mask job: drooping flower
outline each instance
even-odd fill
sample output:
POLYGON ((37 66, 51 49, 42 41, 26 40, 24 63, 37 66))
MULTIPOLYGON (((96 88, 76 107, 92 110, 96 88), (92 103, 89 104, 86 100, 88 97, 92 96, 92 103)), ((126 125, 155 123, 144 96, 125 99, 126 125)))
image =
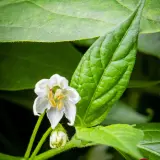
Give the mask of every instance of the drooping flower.
POLYGON ((47 116, 51 124, 51 127, 54 129, 57 125, 65 113, 65 117, 69 120, 69 125, 73 125, 75 120, 76 112, 76 103, 78 103, 80 99, 80 97, 77 91, 73 88, 69 86, 68 85, 68 80, 64 77, 61 76, 57 74, 55 74, 49 79, 43 79, 37 82, 35 86, 35 90, 34 90, 37 95, 37 97, 34 102, 33 107, 33 109, 34 115, 38 115, 38 116, 44 112, 46 109, 47 115, 47 116))
POLYGON ((62 131, 54 131, 51 133, 50 140, 50 147, 53 148, 58 148, 63 146, 67 143, 68 137, 66 133, 62 131))

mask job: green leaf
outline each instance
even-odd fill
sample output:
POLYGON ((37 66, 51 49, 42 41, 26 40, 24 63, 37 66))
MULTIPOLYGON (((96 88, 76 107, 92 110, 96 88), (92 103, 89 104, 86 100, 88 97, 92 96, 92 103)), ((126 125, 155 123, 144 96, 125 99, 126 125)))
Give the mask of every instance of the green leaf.
POLYGON ((137 112, 129 106, 126 104, 122 102, 118 101, 111 109, 111 110, 104 121, 101 123, 104 125, 116 123, 130 124, 134 124, 145 123, 148 121, 148 118, 145 116, 137 112))
POLYGON ((99 127, 87 128, 76 127, 76 132, 77 138, 82 140, 94 142, 95 143, 108 145, 118 149, 136 158, 142 158, 142 157, 136 146, 142 140, 143 136, 143 132, 140 130, 136 129, 131 126, 124 124, 119 124, 115 125, 111 125, 106 127, 97 126, 99 127))
POLYGON ((135 62, 136 52, 136 45, 139 27, 139 23, 141 16, 142 9, 145 1, 141 1, 140 5, 137 8, 129 18, 123 23, 113 31, 106 35, 99 38, 89 49, 85 54, 81 60, 72 78, 71 82, 71 86, 77 89, 82 99, 81 100, 77 107, 77 113, 81 123, 77 121, 76 125, 91 126, 97 125, 102 122, 105 118, 110 108, 120 97, 126 88, 135 62))
POLYGON ((0 80, 0 89, 3 90, 13 90, 32 89, 37 81, 44 78, 48 78, 54 74, 57 73, 70 79, 70 78, 78 63, 81 57, 79 52, 78 52, 68 43, 56 43, 52 44, 32 43, 3 43, 5 44, 0 44, 0 80))
POLYGON ((160 32, 156 33, 150 34, 142 34, 139 36, 139 40, 138 47, 139 51, 147 54, 155 56, 159 58, 160 58, 160 32))
MULTIPOLYGON (((48 0, 43 1, 41 0, 0 0, 0 41, 6 42, 15 41, 27 41, 50 42, 69 41, 73 40, 86 39, 101 36, 110 31, 118 25, 127 19, 130 14, 134 11, 139 1, 140 0, 109 0, 105 1, 89 0, 90 1, 82 0, 52 0, 54 1, 48 0)), ((141 23, 141 33, 156 32, 160 31, 160 22, 159 18, 160 10, 160 5, 159 0, 147 0, 146 2, 142 20, 141 23)))
POLYGON ((150 87, 160 84, 160 81, 142 81, 138 80, 140 81, 136 80, 131 80, 129 83, 128 88, 144 88, 148 87, 146 88, 150 87))
POLYGON ((25 160, 21 157, 17 157, 11 156, 6 154, 0 153, 0 160, 25 160))
POLYGON ((136 128, 143 130, 144 134, 144 138, 138 146, 141 150, 145 157, 149 159, 150 160, 156 160, 160 159, 160 123, 149 123, 151 124, 147 124, 137 125, 136 128))

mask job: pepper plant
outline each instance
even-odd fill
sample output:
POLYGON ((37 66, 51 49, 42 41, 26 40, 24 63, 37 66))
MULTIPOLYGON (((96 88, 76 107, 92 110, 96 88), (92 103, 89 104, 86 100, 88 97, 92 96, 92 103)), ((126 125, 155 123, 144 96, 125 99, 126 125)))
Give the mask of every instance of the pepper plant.
MULTIPOLYGON (((146 49, 151 43, 149 39, 154 40, 154 33, 158 38, 160 29, 160 4, 159 0, 129 0, 98 0, 64 0, 0 0, 0 55, 0 98, 14 105, 17 104, 28 109, 30 113, 38 118, 30 138, 29 143, 25 145, 25 153, 18 155, 11 151, 0 153, 0 159, 5 160, 43 160, 53 158, 58 154, 76 148, 92 147, 101 144, 115 148, 126 160, 139 159, 158 160, 160 157, 160 123, 145 123, 153 118, 153 110, 149 109, 149 117, 135 113, 134 109, 128 110, 128 107, 124 106, 123 117, 127 117, 127 122, 123 123, 119 117, 117 124, 109 123, 110 113, 114 115, 118 114, 119 105, 123 102, 120 102, 127 88, 142 88, 138 93, 139 98, 144 91, 153 92, 152 87, 158 87, 154 94, 159 93, 160 73, 158 64, 157 73, 157 79, 149 80, 140 74, 140 78, 138 79, 139 74, 135 72, 134 68, 136 60, 141 52, 160 58, 160 53, 157 49, 160 45, 152 44, 154 49, 146 49), (43 121, 50 127, 41 135, 40 127, 44 127, 43 121), (128 123, 134 114, 133 123, 128 123), (72 134, 69 132, 70 128, 74 129, 72 134), (131 75, 137 79, 132 79, 131 75), (127 116, 131 113, 131 117, 127 116), (47 116, 47 121, 44 120, 47 116), (47 144, 48 147, 43 147, 47 144), (62 119, 66 117, 64 121, 62 119)), ((128 101, 134 106, 138 106, 139 99, 135 97, 137 90, 134 90, 129 96, 128 101), (131 101, 131 94, 134 96, 131 101)), ((15 128, 12 128, 9 134, 16 134, 15 128)), ((14 109, 14 116, 19 117, 19 113, 14 109)), ((8 140, 2 142, 7 146, 8 140)), ((2 130, 0 138, 3 137, 4 133, 2 130)), ((7 106, 8 109, 13 106, 7 106)))

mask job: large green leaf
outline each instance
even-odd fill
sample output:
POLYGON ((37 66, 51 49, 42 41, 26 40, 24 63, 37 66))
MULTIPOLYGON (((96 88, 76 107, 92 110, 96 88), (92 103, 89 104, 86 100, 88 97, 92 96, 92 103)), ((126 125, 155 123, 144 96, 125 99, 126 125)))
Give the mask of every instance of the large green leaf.
MULTIPOLYGON (((92 0, 87 1, 85 0, 44 0, 46 1, 38 0, 0 0, 0 41, 6 42, 11 41, 28 41, 51 42, 66 41, 84 39, 96 37, 104 35, 106 32, 110 31, 126 19, 135 9, 139 1, 140 0, 108 0, 104 1, 92 0)), ((147 0, 146 2, 142 20, 141 23, 141 33, 155 32, 160 31, 160 21, 159 17, 160 11, 160 5, 159 0, 147 0)))
POLYGON ((138 146, 141 150, 145 157, 149 159, 150 160, 159 160, 160 158, 160 123, 151 123, 149 124, 136 125, 138 126, 136 128, 143 130, 144 134, 144 138, 138 146))
POLYGON ((119 101, 114 105, 113 106, 110 111, 106 118, 102 123, 104 125, 117 123, 130 124, 134 124, 145 123, 150 119, 145 116, 137 112, 129 106, 126 104, 120 101, 119 101))
POLYGON ((110 108, 114 102, 118 100, 126 88, 133 68, 135 62, 136 52, 136 45, 139 27, 139 22, 141 17, 141 13, 143 8, 144 1, 141 1, 140 5, 136 9, 129 18, 113 31, 106 35, 99 38, 89 49, 85 54, 81 60, 72 78, 71 82, 71 86, 77 89, 82 99, 78 105, 77 112, 80 121, 76 121, 79 126, 81 120, 81 125, 86 126, 91 126, 96 125, 103 121, 110 108))
POLYGON ((128 125, 124 124, 120 124, 116 125, 112 125, 105 127, 97 126, 99 127, 87 128, 76 127, 76 132, 77 138, 87 141, 90 141, 95 143, 108 145, 118 149, 136 158, 142 158, 142 157, 137 147, 138 143, 142 140, 143 136, 143 132, 128 125))
POLYGON ((48 78, 54 74, 57 73, 70 79, 70 78, 78 63, 81 57, 79 52, 78 52, 68 43, 56 43, 52 44, 32 43, 7 43, 5 44, 0 44, 0 80, 0 89, 3 90, 18 90, 34 88, 35 83, 39 80, 43 78, 48 78))

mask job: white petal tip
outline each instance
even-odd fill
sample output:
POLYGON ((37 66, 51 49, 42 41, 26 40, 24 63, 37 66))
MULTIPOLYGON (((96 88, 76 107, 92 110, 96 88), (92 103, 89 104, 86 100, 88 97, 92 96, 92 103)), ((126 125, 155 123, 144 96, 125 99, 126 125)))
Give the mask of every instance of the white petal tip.
POLYGON ((40 116, 40 114, 36 113, 33 114, 36 116, 40 116))
POLYGON ((52 129, 55 129, 56 126, 51 126, 52 129))
POLYGON ((67 124, 70 126, 73 126, 75 124, 73 123, 68 122, 67 124))
POLYGON ((55 146, 50 145, 51 148, 54 149, 57 147, 55 146))

